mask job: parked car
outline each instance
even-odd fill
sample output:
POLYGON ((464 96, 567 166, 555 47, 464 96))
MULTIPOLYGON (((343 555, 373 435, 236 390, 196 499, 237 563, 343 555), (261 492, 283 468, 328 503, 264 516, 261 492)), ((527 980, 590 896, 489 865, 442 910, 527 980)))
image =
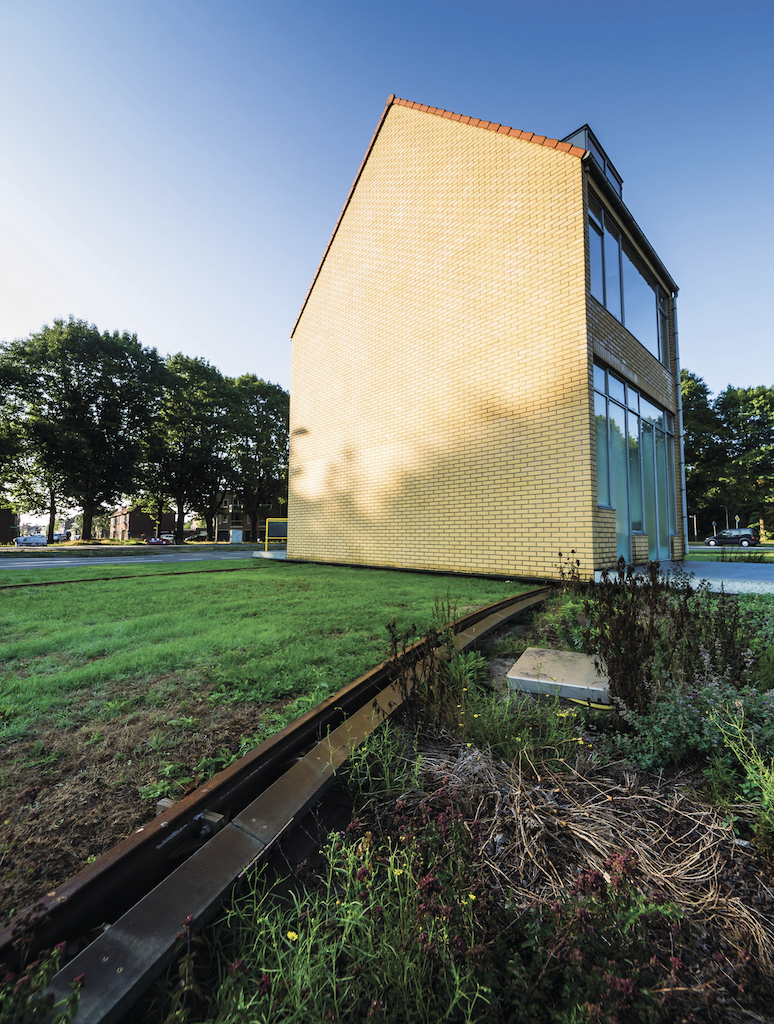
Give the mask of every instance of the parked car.
POLYGON ((146 544, 151 545, 171 545, 173 542, 166 537, 162 536, 163 537, 150 537, 146 539, 146 544))
POLYGON ((43 546, 47 545, 47 535, 40 533, 42 534, 34 534, 16 537, 14 540, 15 545, 20 546, 43 546))
POLYGON ((721 531, 715 535, 706 538, 704 544, 710 546, 721 546, 738 544, 742 547, 748 547, 758 544, 758 539, 753 529, 749 528, 738 528, 736 529, 728 529, 721 531))

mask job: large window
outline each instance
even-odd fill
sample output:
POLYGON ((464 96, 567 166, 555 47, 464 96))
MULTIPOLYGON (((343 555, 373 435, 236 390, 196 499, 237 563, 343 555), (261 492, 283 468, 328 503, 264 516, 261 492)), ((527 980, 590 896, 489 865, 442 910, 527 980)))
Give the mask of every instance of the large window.
POLYGON ((662 560, 670 557, 669 537, 676 532, 675 484, 673 453, 674 420, 672 415, 646 399, 640 391, 600 364, 594 364, 594 409, 596 429, 597 469, 597 499, 600 506, 615 509, 618 554, 631 560, 631 534, 648 534, 649 558, 662 560))
POLYGON ((660 287, 656 285, 634 249, 623 235, 615 221, 590 192, 589 199, 589 233, 591 273, 591 293, 601 303, 662 363, 669 366, 669 350, 668 339, 669 311, 668 298, 660 287))

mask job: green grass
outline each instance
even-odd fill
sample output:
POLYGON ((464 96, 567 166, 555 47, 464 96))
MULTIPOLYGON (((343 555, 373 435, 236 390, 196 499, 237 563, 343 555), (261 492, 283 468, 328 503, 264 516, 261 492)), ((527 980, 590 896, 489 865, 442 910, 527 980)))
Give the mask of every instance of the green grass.
POLYGON ((527 588, 495 581, 247 559, 229 564, 240 571, 222 573, 200 566, 177 569, 171 577, 167 566, 144 566, 131 570, 132 579, 111 580, 111 576, 130 574, 127 568, 16 571, 0 572, 0 584, 70 579, 72 586, 9 589, 0 592, 0 738, 6 741, 33 733, 41 719, 69 726, 107 718, 165 701, 171 688, 209 693, 212 700, 283 702, 302 695, 319 702, 383 659, 387 645, 386 623, 394 617, 400 630, 415 624, 421 632, 431 626, 435 597, 448 593, 460 612, 490 603, 527 588), (98 582, 76 583, 97 574, 105 578, 98 582))

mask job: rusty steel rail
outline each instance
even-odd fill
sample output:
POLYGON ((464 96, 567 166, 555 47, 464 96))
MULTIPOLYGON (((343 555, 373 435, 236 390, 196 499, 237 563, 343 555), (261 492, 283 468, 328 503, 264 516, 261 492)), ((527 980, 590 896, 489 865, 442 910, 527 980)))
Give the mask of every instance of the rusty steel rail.
MULTIPOLYGON (((71 980, 83 974, 87 979, 78 1014, 79 1024, 115 1024, 173 958, 181 922, 191 917, 199 926, 209 922, 242 873, 267 854, 279 837, 320 798, 337 771, 359 744, 403 702, 394 681, 397 669, 420 661, 429 650, 425 639, 413 645, 399 660, 382 663, 292 723, 114 847, 17 917, 0 935, 0 962, 12 962, 20 942, 30 953, 63 942, 76 943, 94 932, 101 933, 65 966, 53 980, 52 989, 58 999, 68 994, 71 980)), ((544 601, 554 588, 547 586, 493 604, 455 621, 455 648, 464 649, 492 630, 544 601)))

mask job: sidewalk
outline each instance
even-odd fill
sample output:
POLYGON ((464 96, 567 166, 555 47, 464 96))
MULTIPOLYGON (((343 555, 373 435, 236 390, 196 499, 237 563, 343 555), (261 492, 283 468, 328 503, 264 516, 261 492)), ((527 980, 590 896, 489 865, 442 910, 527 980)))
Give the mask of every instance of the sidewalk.
MULTIPOLYGON (((726 593, 742 594, 747 593, 774 594, 774 563, 752 563, 686 560, 685 562, 661 562, 662 571, 681 571, 693 574, 697 583, 702 580, 707 580, 710 584, 710 590, 720 592, 722 587, 726 593)), ((595 576, 596 581, 600 581, 601 573, 597 572, 595 576)))

